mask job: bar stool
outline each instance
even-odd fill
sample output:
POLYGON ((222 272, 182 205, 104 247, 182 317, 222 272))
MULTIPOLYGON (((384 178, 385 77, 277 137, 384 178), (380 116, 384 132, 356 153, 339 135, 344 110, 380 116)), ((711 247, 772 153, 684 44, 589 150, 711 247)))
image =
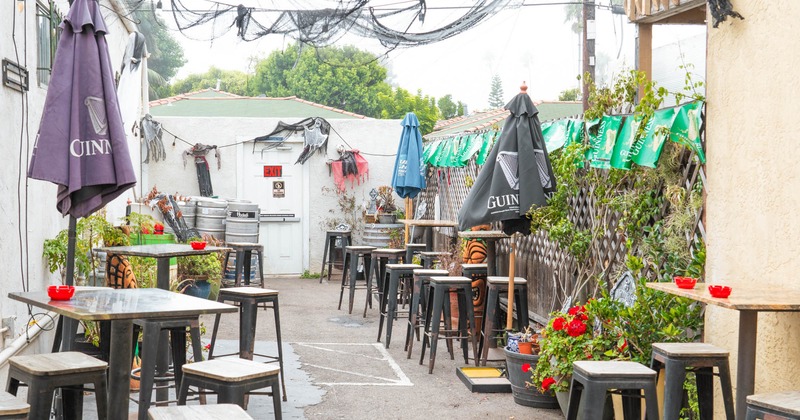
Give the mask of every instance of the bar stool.
POLYGON ((383 330, 384 321, 386 321, 386 328, 385 347, 389 348, 392 332, 393 322, 397 315, 398 297, 401 281, 406 282, 413 276, 414 270, 422 268, 419 264, 386 264, 385 273, 380 285, 382 291, 381 294, 380 311, 379 328, 377 340, 379 343, 383 330))
POLYGON ((13 395, 7 392, 0 392, 0 419, 7 420, 19 420, 28 419, 28 416, 30 408, 29 404, 13 395))
POLYGON ((28 385, 27 403, 29 411, 15 401, 14 406, 19 408, 13 411, 29 413, 31 419, 49 419, 55 389, 62 388, 65 415, 81 419, 83 403, 83 385, 91 382, 94 386, 98 418, 108 418, 107 388, 107 363, 79 352, 51 353, 10 357, 9 364, 7 391, 15 397, 21 382, 28 385))
POLYGON ((245 285, 250 285, 250 275, 252 254, 254 251, 258 259, 259 269, 259 275, 262 287, 264 287, 263 252, 263 245, 256 243, 232 242, 228 242, 227 246, 233 250, 226 252, 224 267, 227 267, 229 258, 232 252, 235 252, 236 261, 235 274, 235 287, 240 287, 242 274, 244 273, 244 281, 245 285))
POLYGON ((425 244, 412 243, 408 243, 405 248, 406 252, 404 262, 409 263, 413 263, 413 256, 418 253, 427 250, 427 245, 425 244))
POLYGON ((143 333, 143 347, 141 351, 141 356, 139 401, 140 419, 152 403, 152 390, 157 389, 156 402, 165 402, 168 398, 167 385, 155 385, 156 382, 169 382, 172 378, 168 375, 169 365, 168 354, 159 352, 160 340, 169 338, 172 352, 175 388, 179 389, 182 378, 182 372, 181 368, 186 362, 186 328, 189 328, 191 338, 193 355, 195 362, 202 361, 202 344, 200 338, 199 318, 195 317, 190 318, 152 319, 137 319, 133 321, 134 325, 142 329, 143 333))
POLYGON ((639 363, 628 361, 575 361, 573 365, 573 374, 569 397, 567 420, 577 420, 579 405, 583 395, 583 400, 581 416, 585 419, 598 418, 597 413, 603 413, 608 390, 620 390, 623 398, 623 412, 625 420, 632 420, 636 418, 637 406, 640 410, 640 396, 643 389, 646 402, 646 419, 651 420, 658 420, 658 403, 656 391, 656 372, 639 363))
POLYGON ((422 343, 422 350, 419 364, 423 363, 426 348, 430 343, 429 374, 432 374, 435 361, 437 343, 440 334, 444 332, 446 340, 461 340, 465 363, 469 363, 469 351, 467 343, 468 340, 472 342, 473 354, 477 354, 477 345, 474 314, 472 302, 471 280, 465 277, 443 277, 435 276, 430 278, 428 301, 428 307, 426 311, 425 325, 422 343), (457 293, 459 313, 459 324, 457 330, 447 329, 442 330, 440 321, 444 307, 450 303, 449 293, 457 293), (449 333, 458 333, 450 336, 449 333))
POLYGON ((283 400, 287 401, 284 372, 279 305, 279 294, 277 290, 249 287, 220 289, 218 301, 223 302, 227 301, 234 302, 240 307, 239 352, 214 356, 214 352, 221 314, 217 314, 215 318, 208 358, 210 360, 216 357, 235 355, 248 360, 253 360, 255 355, 270 359, 267 363, 277 362, 279 366, 283 400), (255 338, 257 319, 257 310, 260 306, 266 308, 272 308, 275 321, 276 340, 278 356, 267 355, 254 353, 255 338))
MULTIPOLYGON (((483 319, 483 336, 480 345, 480 363, 485 366, 488 359, 488 350, 496 341, 496 333, 504 330, 504 328, 497 328, 495 324, 499 311, 501 294, 507 296, 508 292, 508 277, 490 276, 487 279, 487 298, 485 315, 483 319)), ((520 277, 515 277, 514 282, 515 296, 516 320, 518 329, 522 330, 529 325, 528 313, 527 290, 527 280, 520 277)))
MULTIPOLYGON (((367 282, 367 293, 368 307, 372 307, 373 284, 372 279, 374 273, 376 280, 376 284, 375 288, 378 292, 379 303, 382 295, 381 282, 385 274, 387 264, 397 264, 401 262, 405 255, 406 251, 402 249, 382 248, 372 251, 371 258, 371 262, 366 280, 367 282)), ((366 317, 367 306, 365 304, 364 317, 366 317)))
POLYGON ((728 358, 730 353, 726 350, 706 343, 653 343, 652 348, 651 368, 657 371, 663 367, 665 371, 665 382, 663 416, 663 420, 678 420, 682 404, 683 394, 683 385, 686 377, 687 369, 696 372, 700 417, 702 419, 713 419, 713 402, 714 394, 713 386, 714 366, 718 371, 727 420, 734 420, 734 404, 728 358))
POLYGON ((153 407, 148 410, 148 416, 149 420, 166 420, 189 419, 216 419, 237 420, 252 420, 253 418, 239 406, 234 404, 214 404, 212 405, 201 405, 162 407, 153 407))
POLYGON ((269 365, 245 359, 230 357, 183 365, 183 379, 178 396, 178 405, 185 405, 188 393, 188 388, 192 386, 213 391, 218 394, 217 404, 236 404, 243 408, 246 394, 258 389, 270 387, 271 391, 275 419, 282 419, 278 376, 280 367, 269 365))
POLYGON ((335 250, 337 247, 336 243, 339 242, 339 248, 341 252, 343 263, 345 252, 345 248, 351 244, 351 231, 347 230, 334 230, 332 231, 327 231, 324 248, 322 262, 322 267, 320 273, 320 284, 323 280, 323 274, 327 272, 327 281, 330 281, 332 267, 335 265, 335 250))
MULTIPOLYGON (((436 269, 415 269, 413 272, 414 283, 412 293, 411 305, 409 309, 409 316, 405 344, 404 348, 407 352, 407 359, 411 358, 414 337, 419 335, 419 329, 426 327, 424 322, 427 305, 426 299, 430 278, 436 276, 449 276, 448 270, 436 269)), ((445 312, 444 316, 449 318, 449 314, 445 312)), ((446 304, 445 309, 450 307, 446 304)))
MULTIPOLYGON (((353 305, 355 294, 357 280, 359 259, 362 260, 365 271, 370 267, 372 251, 378 248, 371 246, 345 246, 344 266, 343 270, 338 309, 341 309, 343 295, 345 288, 349 288, 349 314, 352 314, 353 305)), ((361 288, 366 288, 366 278, 369 274, 365 273, 365 286, 361 288)))
POLYGON ((785 391, 766 394, 759 394, 747 396, 746 400, 747 406, 746 420, 764 419, 771 415, 784 419, 800 420, 800 391, 785 391))
POLYGON ((427 269, 431 269, 438 265, 442 256, 450 255, 448 252, 430 251, 423 251, 419 253, 423 268, 427 269))

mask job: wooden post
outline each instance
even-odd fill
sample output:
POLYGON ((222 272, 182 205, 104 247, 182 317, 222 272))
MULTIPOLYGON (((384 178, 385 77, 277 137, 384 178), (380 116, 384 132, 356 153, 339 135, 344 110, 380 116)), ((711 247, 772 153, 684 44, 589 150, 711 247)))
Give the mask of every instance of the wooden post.
MULTIPOLYGON (((406 220, 410 220, 413 216, 412 211, 413 204, 411 198, 407 197, 405 199, 405 216, 406 220)), ((409 225, 405 223, 405 229, 404 236, 405 244, 409 244, 409 225)), ((406 262, 404 263, 410 264, 410 262, 406 262)))
MULTIPOLYGON (((637 28, 638 32, 636 42, 636 65, 637 69, 645 74, 647 80, 652 80, 652 24, 646 23, 638 23, 637 28)), ((638 95, 640 99, 643 94, 643 88, 640 88, 638 95)))
POLYGON ((513 327, 513 318, 514 296, 515 263, 515 252, 516 248, 515 243, 515 233, 510 238, 511 242, 511 246, 509 258, 509 279, 508 304, 506 330, 511 331, 513 327))

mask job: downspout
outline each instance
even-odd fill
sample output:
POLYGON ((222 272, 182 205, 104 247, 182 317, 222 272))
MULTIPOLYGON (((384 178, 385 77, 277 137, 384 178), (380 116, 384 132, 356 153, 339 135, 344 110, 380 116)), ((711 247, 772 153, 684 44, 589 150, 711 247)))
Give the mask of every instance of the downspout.
POLYGON ((11 345, 6 347, 0 353, 0 367, 2 367, 8 363, 8 359, 14 356, 36 338, 43 331, 51 329, 54 321, 58 315, 54 312, 47 312, 43 318, 46 321, 36 322, 31 326, 29 326, 26 332, 22 334, 13 341, 11 345))

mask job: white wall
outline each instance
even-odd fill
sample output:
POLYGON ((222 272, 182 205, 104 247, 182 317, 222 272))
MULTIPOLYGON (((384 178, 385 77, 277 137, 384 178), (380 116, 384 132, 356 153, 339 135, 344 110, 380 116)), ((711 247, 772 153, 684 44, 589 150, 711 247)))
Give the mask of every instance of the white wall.
MULTIPOLYGON (((328 141, 327 155, 315 154, 306 162, 308 187, 304 220, 308 244, 308 255, 303 256, 305 270, 319 272, 324 241, 326 220, 340 217, 336 195, 323 190, 332 191, 335 187, 327 160, 339 159, 336 149, 341 143, 347 149, 359 149, 369 164, 369 178, 365 183, 351 187, 347 183, 346 194, 354 196, 359 204, 369 201, 369 191, 381 185, 390 185, 397 147, 402 131, 401 120, 345 119, 329 119, 333 129, 328 141)), ((238 140, 253 138, 271 132, 280 119, 268 118, 222 118, 158 117, 163 127, 187 142, 221 146, 233 144, 238 140)), ((149 164, 147 170, 151 185, 143 186, 146 192, 154 185, 158 187, 159 191, 184 195, 199 195, 199 189, 194 165, 190 157, 184 167, 182 153, 191 146, 178 139, 172 147, 173 137, 166 133, 163 139, 167 152, 167 160, 149 164)), ((240 197, 241 193, 237 189, 237 164, 236 147, 224 147, 219 150, 223 166, 218 171, 213 151, 206 157, 209 162, 214 194, 226 198, 240 197)), ((247 151, 252 150, 252 142, 244 146, 247 151)), ((356 237, 353 242, 358 243, 361 237, 356 237)))
MULTIPOLYGON (((10 336, 17 337, 23 330, 28 321, 27 307, 7 298, 8 293, 25 289, 38 290, 60 281, 58 274, 49 274, 42 256, 43 240, 54 237, 61 229, 67 228, 67 218, 62 218, 56 207, 56 186, 50 183, 26 178, 27 168, 38 128, 46 94, 46 87, 40 87, 37 78, 37 35, 35 1, 24 1, 26 8, 21 12, 17 10, 17 1, 0 2, 0 58, 6 58, 27 67, 30 77, 30 88, 27 95, 0 85, 0 140, 3 152, 0 167, 0 230, 5 238, 0 243, 0 263, 4 275, 0 277, 0 317, 17 316, 16 327, 10 336)), ((121 61, 128 30, 110 9, 102 8, 109 31, 107 36, 112 63, 117 67, 121 61)), ((57 0, 57 7, 65 15, 69 8, 67 0, 57 0)), ((47 350, 48 345, 37 344, 40 348, 27 350, 47 350)), ((108 0, 100 0, 103 5, 114 8, 108 0)))

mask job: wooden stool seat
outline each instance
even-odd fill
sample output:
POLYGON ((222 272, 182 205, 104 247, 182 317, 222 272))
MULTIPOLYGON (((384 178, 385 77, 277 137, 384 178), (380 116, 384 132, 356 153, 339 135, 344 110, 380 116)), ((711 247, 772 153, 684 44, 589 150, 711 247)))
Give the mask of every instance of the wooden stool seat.
POLYGON ((781 418, 800 419, 800 391, 784 391, 780 392, 751 395, 746 397, 747 409, 746 420, 752 420, 772 414, 781 418))
POLYGON ((606 404, 607 393, 611 390, 617 390, 622 392, 624 419, 641 419, 641 392, 644 391, 644 397, 646 401, 646 418, 650 420, 658 419, 658 403, 656 389, 656 371, 638 363, 629 361, 575 361, 573 365, 573 374, 570 391, 567 420, 574 420, 578 418, 579 404, 581 409, 581 415, 583 419, 601 418, 606 404))
POLYGON ((654 350, 657 350, 657 354, 675 358, 690 357, 729 357, 729 351, 725 349, 706 343, 654 343, 652 346, 654 350))
POLYGON ((216 404, 214 405, 199 405, 183 406, 161 407, 155 407, 148 410, 148 418, 151 420, 195 420, 199 419, 210 420, 249 420, 253 419, 244 409, 234 404, 216 404))
POLYGON ((217 404, 232 403, 244 408, 246 394, 258 389, 270 387, 273 403, 274 417, 279 420, 282 418, 281 409, 281 399, 279 387, 279 367, 236 357, 229 357, 183 365, 183 378, 178 396, 178 405, 185 405, 189 387, 192 386, 217 392, 217 404))
POLYGON ((344 248, 348 251, 363 251, 361 252, 367 251, 371 252, 378 248, 371 246, 367 246, 353 245, 351 246, 347 246, 344 248))
POLYGON ((66 375, 96 371, 104 371, 107 367, 107 363, 79 352, 63 352, 57 353, 17 356, 11 359, 9 363, 21 371, 33 375, 45 377, 49 376, 66 375))
MULTIPOLYGON (((509 277, 505 276, 491 276, 487 277, 487 284, 503 286, 507 286, 509 282, 509 277)), ((514 282, 515 286, 518 285, 527 285, 527 279, 520 277, 515 277, 514 282)))
POLYGON ((29 404, 13 395, 7 392, 0 392, 0 419, 27 419, 30 408, 29 404))
POLYGON ((279 294, 279 291, 273 289, 257 288, 256 287, 244 287, 238 287, 226 288, 220 291, 226 294, 244 296, 253 296, 257 297, 264 296, 274 296, 279 294))

